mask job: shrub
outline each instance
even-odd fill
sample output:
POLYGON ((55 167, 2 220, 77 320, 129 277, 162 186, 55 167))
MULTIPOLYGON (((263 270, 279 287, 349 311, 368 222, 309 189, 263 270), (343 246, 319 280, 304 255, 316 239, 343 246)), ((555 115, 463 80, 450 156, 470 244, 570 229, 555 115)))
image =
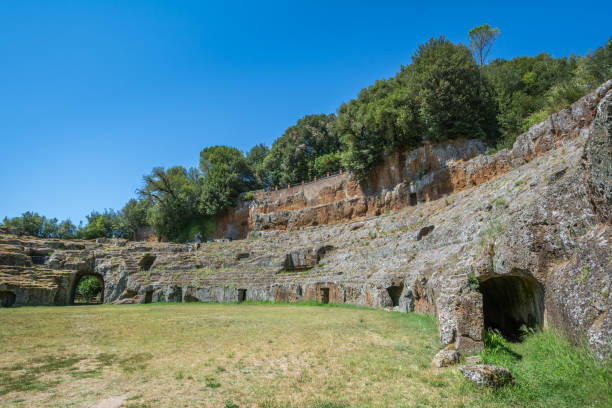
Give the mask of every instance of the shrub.
POLYGON ((77 287, 76 292, 79 296, 80 294, 86 302, 89 303, 102 293, 102 284, 99 279, 92 276, 84 276, 80 281, 77 287))
POLYGON ((478 290, 480 286, 480 283, 474 272, 470 272, 467 274, 468 282, 468 283, 471 289, 476 290, 478 290))

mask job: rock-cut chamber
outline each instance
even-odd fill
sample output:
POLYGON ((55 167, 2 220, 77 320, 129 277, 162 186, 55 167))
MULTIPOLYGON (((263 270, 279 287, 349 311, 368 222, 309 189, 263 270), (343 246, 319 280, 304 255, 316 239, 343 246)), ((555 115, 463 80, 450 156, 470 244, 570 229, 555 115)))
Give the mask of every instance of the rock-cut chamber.
POLYGON ((505 337, 512 341, 519 341, 522 335, 529 329, 539 328, 543 323, 543 313, 544 309, 543 290, 540 284, 532 277, 521 275, 503 275, 486 278, 480 282, 480 290, 483 296, 483 305, 484 323, 486 328, 497 330, 505 337))

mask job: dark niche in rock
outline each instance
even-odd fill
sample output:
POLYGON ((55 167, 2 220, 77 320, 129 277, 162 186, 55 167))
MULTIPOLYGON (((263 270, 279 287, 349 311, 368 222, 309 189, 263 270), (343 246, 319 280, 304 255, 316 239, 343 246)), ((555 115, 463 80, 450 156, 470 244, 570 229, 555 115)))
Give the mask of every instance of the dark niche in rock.
POLYGON ((517 275, 503 275, 481 278, 479 289, 483 296, 483 311, 485 328, 497 330, 510 341, 521 341, 521 336, 531 329, 536 329, 543 324, 544 301, 543 290, 540 284, 533 278, 529 276, 516 274, 517 275))
POLYGON ((431 226, 427 226, 422 228, 421 229, 418 233, 416 239, 418 241, 429 234, 434 230, 434 226, 432 224, 431 226))
POLYGON ((10 307, 14 305, 16 301, 16 294, 10 291, 0 291, 0 307, 10 307))

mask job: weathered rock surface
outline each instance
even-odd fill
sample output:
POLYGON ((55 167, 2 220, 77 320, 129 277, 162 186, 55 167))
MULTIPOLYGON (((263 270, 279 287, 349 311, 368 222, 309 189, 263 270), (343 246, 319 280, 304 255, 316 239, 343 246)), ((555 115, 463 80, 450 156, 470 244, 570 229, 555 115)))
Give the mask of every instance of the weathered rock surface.
POLYGON ((432 366, 436 368, 441 368, 450 366, 456 364, 459 360, 460 355, 457 351, 453 349, 448 348, 439 351, 435 356, 432 362, 432 366))
POLYGON ((514 382, 514 378, 511 372, 505 368, 492 365, 473 365, 469 366, 460 366, 459 369, 466 379, 478 385, 496 388, 515 383, 514 382))
MULTIPOLYGON (((521 327, 553 326, 564 330, 578 342, 585 333, 592 348, 601 355, 612 353, 612 323, 610 291, 612 284, 610 205, 608 175, 612 159, 599 151, 601 146, 609 148, 610 108, 611 82, 518 138, 511 155, 506 151, 493 156, 479 156, 466 162, 446 164, 438 174, 449 180, 464 180, 443 199, 411 203, 411 187, 403 184, 389 192, 389 200, 391 211, 357 221, 313 226, 300 229, 251 231, 247 239, 189 245, 118 240, 68 241, 27 237, 5 229, 0 232, 0 291, 4 303, 18 305, 70 305, 78 279, 90 273, 104 280, 104 302, 208 301, 217 302, 252 300, 299 301, 308 299, 435 314, 438 318, 442 345, 454 343, 459 353, 472 353, 482 348, 484 328, 496 327, 509 337, 520 335, 521 327), (486 173, 476 169, 485 162, 505 171, 486 173), (148 270, 142 266, 146 252, 156 257, 148 270), (419 231, 428 226, 436 227, 416 241, 419 231), (462 178, 449 178, 456 169, 462 169, 462 178), (588 128, 597 109, 598 113, 589 137, 588 128), (288 253, 292 268, 287 268, 288 253)), ((297 218, 320 207, 288 212, 297 218)))

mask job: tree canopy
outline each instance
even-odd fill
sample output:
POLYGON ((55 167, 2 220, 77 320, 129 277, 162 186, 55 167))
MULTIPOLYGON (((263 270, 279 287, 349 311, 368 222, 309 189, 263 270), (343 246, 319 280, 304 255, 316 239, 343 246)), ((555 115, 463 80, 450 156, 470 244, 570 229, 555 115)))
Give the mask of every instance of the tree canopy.
MULTIPOLYGON (((315 167, 315 160, 319 157, 331 153, 338 152, 341 148, 335 127, 336 115, 321 114, 319 115, 308 115, 300 119, 295 125, 288 128, 273 144, 263 163, 266 173, 266 184, 278 186, 299 183, 303 180, 309 180, 316 176, 322 176, 315 167)), ((326 171, 336 171, 332 167, 326 167, 326 171)))
POLYGON ((498 28, 493 28, 486 24, 481 25, 473 28, 468 32, 468 36, 472 50, 474 54, 474 57, 479 65, 484 65, 488 55, 495 41, 499 36, 500 33, 498 28))

